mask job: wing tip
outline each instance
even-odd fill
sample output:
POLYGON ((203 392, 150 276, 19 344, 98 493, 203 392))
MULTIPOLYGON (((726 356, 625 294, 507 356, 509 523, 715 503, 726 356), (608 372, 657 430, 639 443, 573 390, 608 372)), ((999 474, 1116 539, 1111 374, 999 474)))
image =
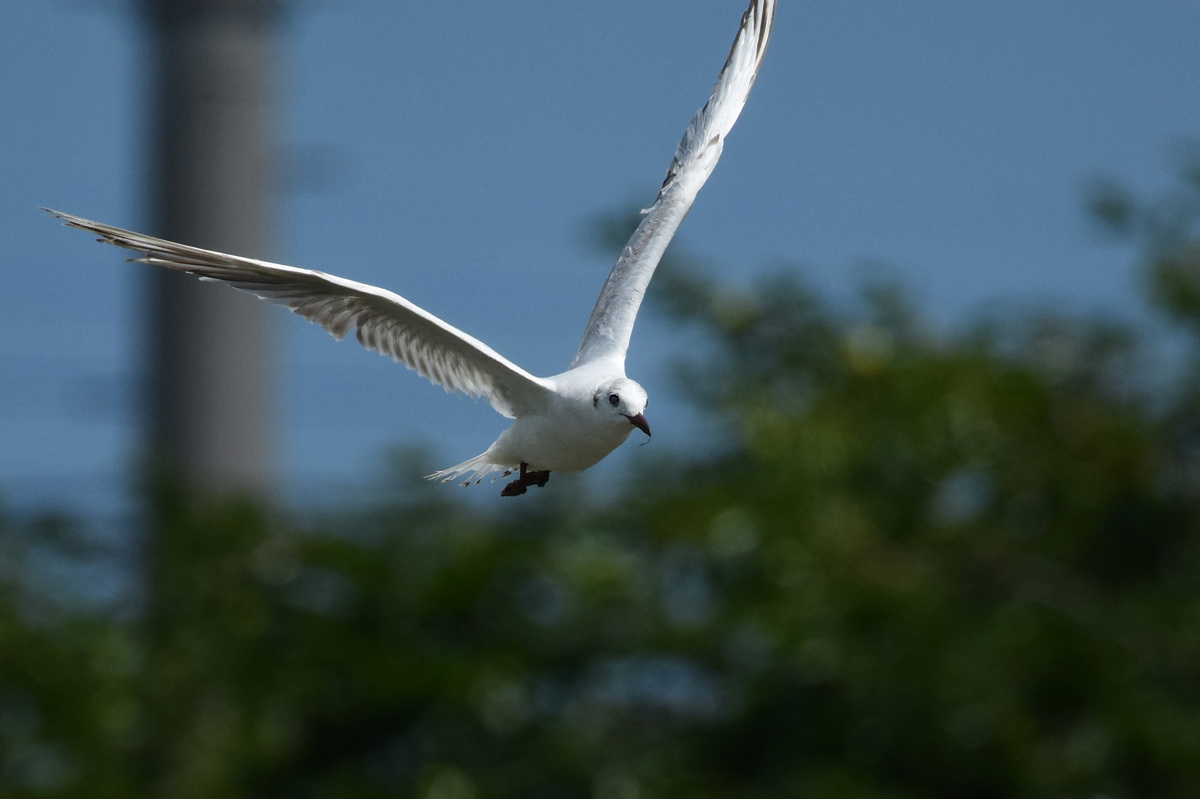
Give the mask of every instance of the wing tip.
POLYGON ((86 225, 91 221, 89 220, 51 208, 44 206, 38 206, 40 210, 50 217, 57 219, 65 226, 83 229, 87 229, 86 225))

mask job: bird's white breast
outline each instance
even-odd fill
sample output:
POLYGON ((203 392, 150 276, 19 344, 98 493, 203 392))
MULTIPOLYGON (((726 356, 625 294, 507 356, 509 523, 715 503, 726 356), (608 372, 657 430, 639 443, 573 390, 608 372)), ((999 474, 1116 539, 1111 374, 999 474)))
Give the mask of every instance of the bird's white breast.
POLYGON ((509 429, 499 437, 489 452, 493 460, 514 463, 526 462, 532 470, 578 471, 596 464, 626 440, 635 427, 626 423, 613 424, 611 419, 597 415, 590 403, 564 402, 547 413, 530 415, 517 419, 509 429))

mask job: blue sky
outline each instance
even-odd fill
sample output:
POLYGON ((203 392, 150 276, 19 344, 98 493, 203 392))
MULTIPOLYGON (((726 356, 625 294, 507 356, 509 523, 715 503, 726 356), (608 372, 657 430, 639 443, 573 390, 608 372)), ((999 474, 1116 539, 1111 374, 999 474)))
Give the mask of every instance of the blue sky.
MULTIPOLYGON (((787 263, 824 292, 844 297, 861 281, 864 262, 886 261, 933 318, 947 324, 994 306, 1046 305, 1133 316, 1141 305, 1133 252, 1099 238, 1081 213, 1081 189, 1096 173, 1112 174, 1147 196, 1171 184, 1174 152, 1188 137, 1200 137, 1200 3, 1177 0, 1019 0, 990 4, 927 0, 824 3, 781 0, 774 38, 750 103, 676 242, 738 282, 787 263)), ((589 219, 651 202, 686 122, 706 97, 735 31, 744 0, 608 0, 604 3, 355 1, 298 3, 279 33, 277 131, 289 158, 319 165, 322 179, 280 193, 275 258, 391 288, 474 335, 536 374, 564 369, 611 262, 588 243, 589 219)), ((13 4, 0 31, 0 238, 7 254, 0 303, 0 501, 19 510, 54 504, 101 514, 126 508, 138 440, 135 386, 142 358, 141 267, 40 215, 39 204, 134 228, 145 220, 147 52, 143 29, 117 3, 39 0, 13 4)), ((506 423, 485 405, 447 396, 404 369, 277 311, 277 459, 283 496, 348 497, 379 474, 388 448, 425 443, 445 466, 481 452, 506 423)), ((661 322, 645 315, 635 332, 627 369, 653 396, 655 444, 680 445, 701 435, 682 410, 677 389, 663 369, 681 344, 661 322)), ((640 452, 628 444, 591 480, 604 480, 640 452)))

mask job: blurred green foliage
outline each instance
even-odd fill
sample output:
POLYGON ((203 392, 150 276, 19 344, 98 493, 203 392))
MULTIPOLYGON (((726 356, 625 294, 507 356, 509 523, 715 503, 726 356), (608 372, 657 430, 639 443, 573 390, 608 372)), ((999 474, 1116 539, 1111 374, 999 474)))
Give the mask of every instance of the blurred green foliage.
POLYGON ((1089 189, 1088 203, 1091 214, 1116 236, 1135 239, 1142 247, 1151 299, 1172 318, 1194 328, 1200 326, 1200 141, 1188 141, 1179 148, 1179 184, 1153 200, 1141 200, 1116 179, 1108 178, 1095 179, 1089 189))
MULTIPOLYGON (((872 287, 856 311, 834 310, 785 274, 736 290, 668 264, 655 284, 658 304, 706 343, 680 374, 715 438, 703 454, 672 455, 659 448, 604 502, 560 481, 493 512, 443 487, 422 484, 423 457, 405 452, 374 508, 300 521, 246 503, 195 506, 168 485, 148 491, 160 532, 114 557, 65 520, 0 521, 0 789, 3 797, 365 797, 593 799, 848 797, 1193 797, 1200 794, 1200 412, 1192 382, 1157 379, 1154 358, 1119 326, 1053 317, 993 321, 957 337, 929 334, 895 288, 872 287), (45 580, 45 563, 108 564, 117 556, 139 576, 136 592, 115 606, 62 598, 70 567, 45 580)), ((1147 242, 1152 277, 1165 268, 1155 254, 1196 252, 1200 237, 1183 236, 1165 250, 1147 242)), ((1178 297, 1165 308, 1189 325, 1200 320, 1200 305, 1178 297)), ((1127 223, 1144 212, 1127 199, 1100 210, 1127 223)))

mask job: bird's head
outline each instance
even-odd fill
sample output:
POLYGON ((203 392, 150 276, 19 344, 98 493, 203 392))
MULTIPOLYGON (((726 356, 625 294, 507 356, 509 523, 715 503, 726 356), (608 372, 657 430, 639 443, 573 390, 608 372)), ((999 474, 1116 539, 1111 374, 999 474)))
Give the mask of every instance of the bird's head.
POLYGON ((644 411, 648 403, 648 396, 644 389, 634 381, 623 377, 601 384, 594 394, 593 404, 596 411, 616 421, 624 419, 650 437, 651 433, 650 427, 644 415, 644 411))

